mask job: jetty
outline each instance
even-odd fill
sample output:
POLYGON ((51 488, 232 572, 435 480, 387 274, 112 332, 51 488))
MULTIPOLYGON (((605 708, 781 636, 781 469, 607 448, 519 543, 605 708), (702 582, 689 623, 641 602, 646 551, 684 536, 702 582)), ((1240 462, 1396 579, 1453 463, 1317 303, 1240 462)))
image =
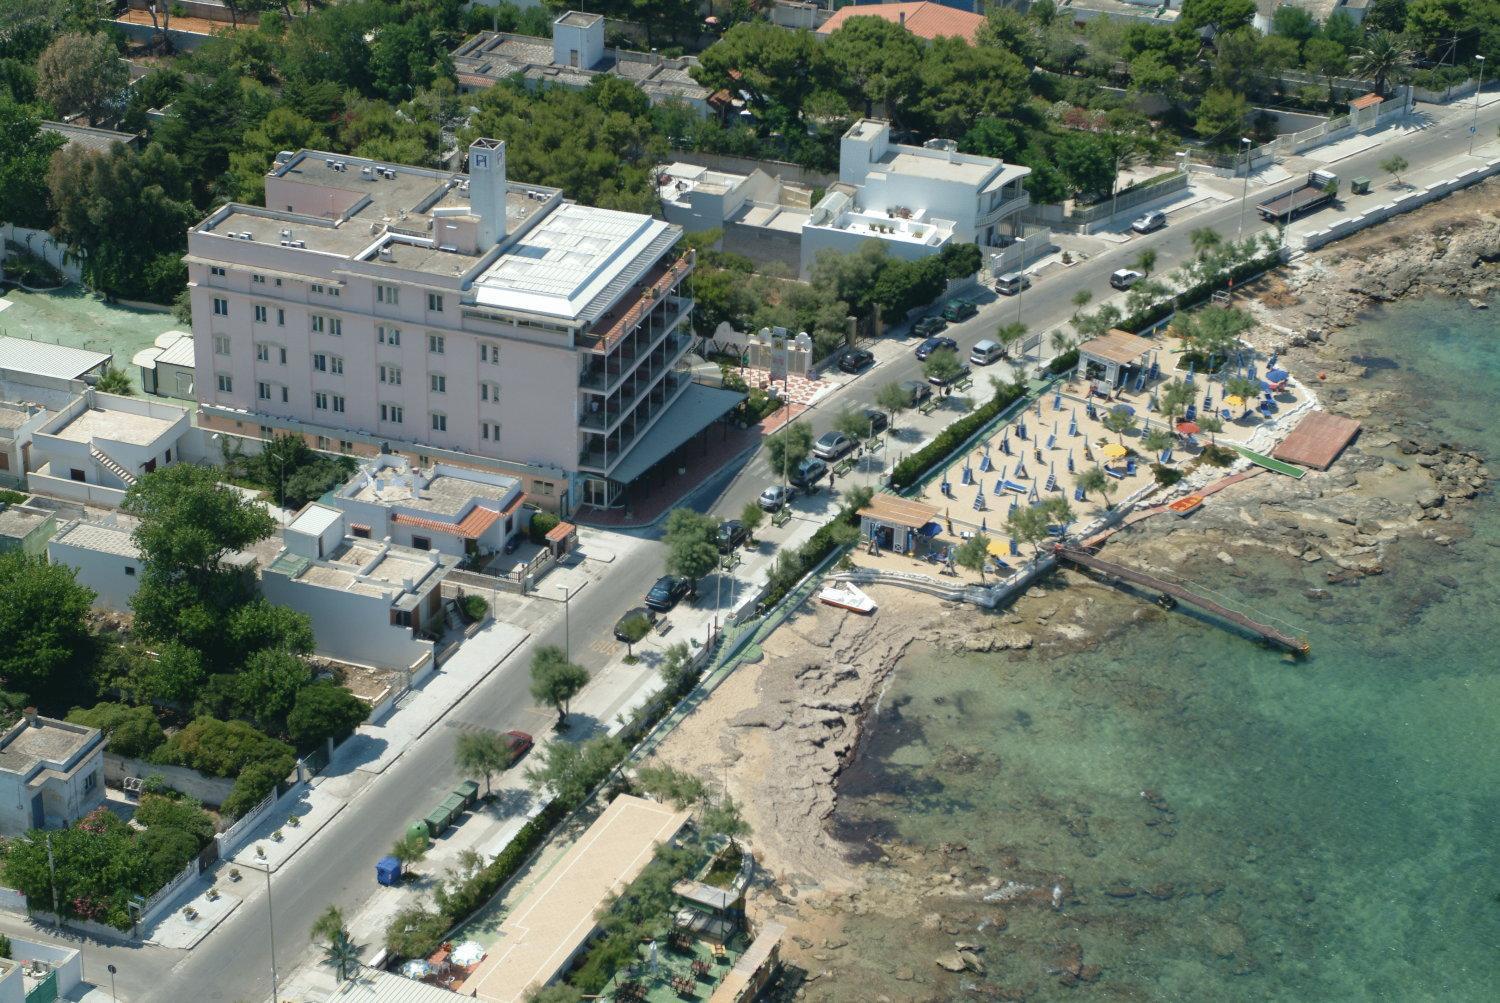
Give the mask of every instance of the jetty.
POLYGON ((1280 628, 1257 620, 1182 584, 1162 579, 1113 562, 1106 561, 1082 549, 1059 544, 1053 549, 1057 558, 1090 570, 1149 589, 1173 600, 1185 602, 1233 624, 1298 656, 1307 654, 1310 647, 1305 637, 1298 636, 1280 628))

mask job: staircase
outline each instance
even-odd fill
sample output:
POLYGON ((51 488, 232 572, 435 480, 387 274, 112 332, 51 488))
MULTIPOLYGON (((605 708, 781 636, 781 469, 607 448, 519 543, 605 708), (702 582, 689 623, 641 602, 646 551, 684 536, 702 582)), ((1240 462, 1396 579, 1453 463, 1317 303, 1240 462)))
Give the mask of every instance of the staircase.
POLYGON ((137 477, 115 460, 94 446, 90 444, 90 455, 98 465, 116 476, 129 488, 136 483, 137 477))

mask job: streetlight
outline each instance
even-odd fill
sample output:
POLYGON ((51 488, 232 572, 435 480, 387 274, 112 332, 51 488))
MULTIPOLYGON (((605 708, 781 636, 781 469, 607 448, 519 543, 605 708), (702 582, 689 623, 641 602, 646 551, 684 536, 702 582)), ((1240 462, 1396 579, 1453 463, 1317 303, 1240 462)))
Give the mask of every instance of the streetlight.
POLYGON ((117 1003, 115 987, 115 977, 117 970, 115 964, 108 964, 107 969, 110 979, 111 986, 110 991, 112 1003, 117 1003))
POLYGON ((1479 108, 1482 89, 1485 58, 1482 54, 1474 56, 1479 63, 1478 84, 1476 90, 1470 134, 1469 154, 1472 155, 1477 131, 1477 113, 1479 108))
POLYGON ((559 587, 563 594, 565 609, 565 660, 571 661, 570 652, 570 597, 571 593, 566 584, 560 584, 559 587))
POLYGON ((272 1003, 276 1003, 279 999, 279 984, 276 960, 274 933, 274 915, 271 884, 271 869, 269 864, 263 869, 247 862, 245 866, 264 871, 266 879, 268 929, 270 944, 270 956, 272 991, 271 997, 272 1003))
POLYGON ((1240 212, 1236 240, 1243 240, 1243 230, 1245 209, 1248 199, 1248 182, 1250 170, 1250 161, 1249 152, 1252 141, 1246 137, 1241 137, 1242 148, 1245 154, 1245 170, 1242 194, 1242 204, 1240 212))

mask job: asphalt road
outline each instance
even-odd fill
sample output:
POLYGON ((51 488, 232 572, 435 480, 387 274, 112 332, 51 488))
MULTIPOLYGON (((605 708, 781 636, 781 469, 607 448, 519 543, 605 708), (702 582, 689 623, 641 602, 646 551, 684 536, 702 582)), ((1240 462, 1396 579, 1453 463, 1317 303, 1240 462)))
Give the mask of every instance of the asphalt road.
MULTIPOLYGON (((308 930, 315 917, 332 904, 352 914, 373 887, 373 863, 435 792, 450 787, 460 777, 451 759, 458 731, 467 724, 497 729, 545 727, 549 716, 532 708, 527 667, 530 651, 538 644, 563 643, 561 621, 539 635, 533 635, 503 669, 493 673, 369 786, 310 843, 273 876, 276 958, 284 977, 308 949, 308 930)), ((270 994, 270 937, 264 895, 246 902, 193 952, 82 943, 86 979, 107 986, 106 964, 115 964, 121 999, 134 1002, 163 1000, 264 1001, 270 994)), ((1148 247, 1157 251, 1156 273, 1165 273, 1191 256, 1189 232, 1211 226, 1227 237, 1234 236, 1241 203, 1237 200, 1195 214, 1156 233, 1138 237, 1044 279, 1019 298, 1003 297, 982 306, 979 316, 948 328, 965 355, 975 342, 992 335, 999 323, 1019 319, 1044 338, 1071 316, 1073 292, 1084 287, 1094 292, 1093 308, 1109 298, 1108 274, 1148 247)), ((572 603, 574 659, 596 669, 608 659, 588 646, 626 609, 633 605, 661 572, 662 553, 655 544, 613 568, 608 584, 584 589, 572 603)), ((1373 205, 1389 197, 1379 162, 1399 151, 1414 170, 1465 151, 1469 143, 1467 106, 1460 105, 1446 122, 1330 165, 1344 179, 1362 174, 1378 180, 1377 194, 1355 202, 1373 205)), ((920 366, 909 351, 851 382, 800 419, 821 435, 844 406, 870 406, 879 385, 920 377, 920 366)), ((731 516, 775 479, 762 452, 743 465, 710 509, 731 516)), ((1499 102, 1480 111, 1480 142, 1492 139, 1500 112, 1499 102)), ((1295 180, 1250 193, 1252 203, 1298 186, 1295 180)), ((1244 215, 1246 234, 1265 230, 1251 204, 1244 215)), ((2 916, 0 931, 29 932, 25 922, 2 916)), ((1335 210, 1324 210, 1310 218, 1328 220, 1335 210)), ((1006 375, 998 365, 980 372, 1006 375)))

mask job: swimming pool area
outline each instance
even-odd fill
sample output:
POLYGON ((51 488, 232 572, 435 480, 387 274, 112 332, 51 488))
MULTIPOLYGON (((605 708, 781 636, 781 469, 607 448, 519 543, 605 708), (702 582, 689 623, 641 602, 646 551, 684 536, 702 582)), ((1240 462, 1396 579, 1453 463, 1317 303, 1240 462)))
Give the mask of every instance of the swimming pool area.
POLYGON ((134 386, 140 390, 140 372, 132 363, 133 356, 142 349, 151 346, 159 334, 183 327, 169 311, 158 311, 107 303, 99 296, 72 286, 60 290, 38 294, 12 287, 0 294, 0 335, 46 342, 112 354, 114 365, 127 372, 134 386))

